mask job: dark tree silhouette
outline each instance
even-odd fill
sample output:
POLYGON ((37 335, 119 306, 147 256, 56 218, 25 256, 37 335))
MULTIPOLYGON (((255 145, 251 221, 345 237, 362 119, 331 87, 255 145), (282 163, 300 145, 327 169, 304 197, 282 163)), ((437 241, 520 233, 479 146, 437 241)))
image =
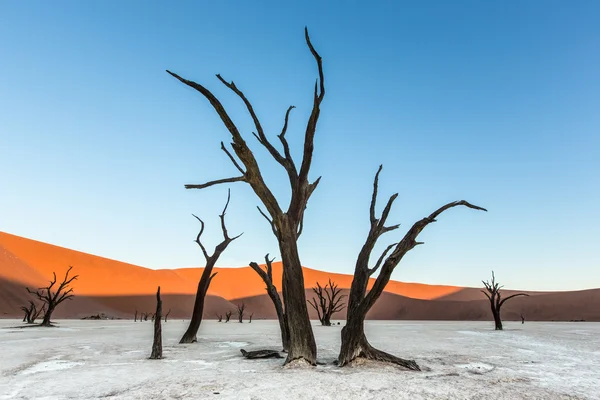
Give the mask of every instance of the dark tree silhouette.
POLYGON ((317 298, 314 297, 308 302, 317 312, 319 320, 323 326, 331 326, 331 318, 334 313, 343 310, 346 305, 340 302, 345 296, 341 294, 341 289, 339 289, 337 284, 333 283, 330 278, 328 282, 323 288, 317 281, 317 286, 312 288, 317 297, 317 298))
POLYGON ((227 311, 225 314, 226 321, 225 319, 226 324, 228 322, 229 322, 232 315, 232 311, 227 311))
POLYGON ((199 92, 206 98, 217 113, 231 135, 233 151, 245 169, 240 164, 221 141, 221 147, 241 175, 234 177, 219 179, 200 184, 184 185, 189 189, 204 189, 215 185, 237 182, 245 182, 249 184, 265 208, 266 212, 259 208, 259 212, 267 219, 278 242, 283 264, 282 290, 290 339, 288 355, 284 363, 302 359, 315 366, 317 349, 308 313, 302 268, 297 245, 297 241, 302 232, 305 209, 311 196, 318 185, 320 178, 310 183, 309 176, 313 156, 314 140, 321 106, 325 93, 322 59, 312 45, 307 29, 305 27, 305 39, 309 49, 317 64, 319 77, 315 85, 312 110, 306 126, 301 164, 298 169, 285 136, 287 130, 289 114, 294 107, 290 106, 285 114, 284 125, 278 137, 283 149, 283 153, 274 146, 267 137, 251 103, 235 83, 227 81, 218 74, 218 79, 241 99, 252 119, 256 129, 255 138, 285 170, 288 176, 291 191, 289 207, 284 211, 271 190, 264 181, 261 169, 253 153, 220 101, 205 87, 193 81, 187 80, 172 72, 167 70, 170 75, 199 92))
POLYGON ((167 322, 168 317, 171 311, 171 309, 169 309, 167 313, 166 313, 164 318, 164 322, 167 322))
POLYGON ((243 322, 243 318, 245 309, 245 304, 242 302, 243 303, 239 304, 236 306, 237 308, 238 322, 241 323, 243 322))
POLYGON ((463 200, 449 203, 441 207, 428 216, 416 222, 408 231, 400 242, 389 245, 382 253, 373 267, 369 268, 370 257, 374 247, 380 237, 387 232, 397 229, 399 225, 385 226, 386 222, 397 194, 391 195, 379 219, 375 213, 378 190, 378 178, 383 166, 380 166, 375 176, 372 197, 370 207, 370 229, 366 240, 358 255, 353 279, 348 300, 347 321, 342 330, 342 341, 340 353, 338 359, 338 365, 343 366, 348 364, 359 357, 374 360, 394 363, 413 370, 421 370, 414 360, 406 360, 386 353, 371 346, 364 333, 364 320, 368 312, 380 296, 388 282, 394 269, 400 262, 404 255, 421 243, 416 240, 420 232, 446 210, 458 206, 464 206, 473 209, 487 211, 483 208, 471 204, 463 200), (370 291, 366 293, 369 280, 378 270, 380 271, 370 291))
POLYGON ((249 265, 262 279, 266 285, 266 290, 274 305, 277 315, 279 323, 282 340, 283 351, 287 353, 289 346, 289 332, 287 326, 287 320, 285 316, 283 305, 276 287, 273 285, 272 268, 272 261, 275 259, 269 259, 269 254, 265 254, 265 261, 266 265, 264 270, 255 262, 251 262, 249 265))
POLYGON ((162 359, 162 331, 161 327, 162 313, 162 301, 160 295, 160 286, 158 286, 156 297, 157 299, 156 311, 154 315, 154 336, 151 355, 149 359, 162 359))
POLYGON ((23 306, 22 305, 21 310, 23 310, 25 314, 24 315, 23 322, 26 322, 30 324, 33 324, 38 317, 45 312, 45 308, 46 306, 44 303, 41 308, 38 308, 34 302, 30 300, 29 303, 29 307, 23 306))
POLYGON ((215 316, 216 316, 218 320, 217 322, 222 322, 223 315, 221 314, 215 314, 215 316))
MULTIPOLYGON (((500 286, 495 280, 495 276, 492 270, 492 278, 491 282, 487 281, 482 281, 485 287, 485 290, 481 290, 482 294, 483 292, 489 300, 495 324, 495 330, 503 330, 503 327, 501 317, 501 308, 506 301, 515 297, 522 296, 530 296, 525 293, 520 293, 514 294, 502 299, 500 289, 504 286, 500 286)), ((522 318, 522 323, 524 323, 524 318, 522 318)))
POLYGON ((205 227, 204 223, 201 219, 194 215, 194 217, 200 222, 201 227, 195 241, 201 249, 206 260, 206 264, 199 282, 198 286, 191 321, 186 331, 182 337, 179 343, 192 343, 197 341, 196 336, 202 320, 205 298, 210 284, 212 280, 217 274, 212 272, 215 265, 219 257, 223 253, 230 243, 241 236, 241 234, 232 238, 229 237, 225 222, 225 216, 230 199, 230 192, 228 189, 228 195, 226 204, 220 216, 222 235, 223 233, 223 241, 216 246, 212 255, 209 255, 205 247, 200 239, 205 227))
POLYGON ((138 311, 136 310, 135 309, 134 322, 137 322, 138 311))
POLYGON ((250 314, 249 317, 249 323, 253 322, 252 321, 253 316, 254 312, 250 314))
POLYGON ((520 317, 522 321, 522 324, 524 324, 525 320, 525 316, 524 318, 523 314, 521 314, 520 317))
POLYGON ((46 309, 41 326, 51 326, 51 316, 57 306, 64 301, 68 299, 72 299, 74 296, 72 293, 74 289, 69 287, 72 281, 77 279, 78 275, 69 278, 69 273, 73 267, 71 265, 68 269, 62 282, 55 288, 57 282, 56 273, 53 271, 53 278, 50 282, 49 286, 32 291, 28 288, 26 288, 27 291, 35 296, 44 303, 45 303, 46 309))

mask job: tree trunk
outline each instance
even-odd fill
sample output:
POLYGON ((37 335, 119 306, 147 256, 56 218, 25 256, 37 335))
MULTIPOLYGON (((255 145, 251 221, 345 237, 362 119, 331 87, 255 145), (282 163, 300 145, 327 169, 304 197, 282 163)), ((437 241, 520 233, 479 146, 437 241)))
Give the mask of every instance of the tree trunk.
POLYGON ((296 230, 294 226, 294 229, 286 229, 286 231, 281 231, 279 243, 283 266, 283 273, 282 288, 285 307, 285 315, 289 336, 288 355, 286 359, 285 364, 298 359, 303 359, 312 365, 316 365, 317 348, 309 317, 305 292, 303 274, 296 241, 296 230))
POLYGON ((54 310, 54 305, 48 305, 48 309, 45 314, 42 321, 41 326, 51 326, 51 316, 54 310))
POLYGON ((180 344, 187 343, 193 343, 197 341, 197 333, 201 324, 203 316, 203 311, 206 295, 211 279, 213 265, 207 265, 204 270, 198 285, 194 306, 192 317, 186 331, 179 342, 180 344))
POLYGON ((495 330, 503 330, 503 327, 502 322, 500 316, 500 311, 501 310, 492 308, 492 311, 495 323, 495 330))
POLYGON ((155 316, 154 323, 154 337, 150 359, 162 359, 162 334, 161 330, 162 310, 162 302, 160 296, 160 287, 159 285, 156 296, 157 298, 157 303, 155 316))

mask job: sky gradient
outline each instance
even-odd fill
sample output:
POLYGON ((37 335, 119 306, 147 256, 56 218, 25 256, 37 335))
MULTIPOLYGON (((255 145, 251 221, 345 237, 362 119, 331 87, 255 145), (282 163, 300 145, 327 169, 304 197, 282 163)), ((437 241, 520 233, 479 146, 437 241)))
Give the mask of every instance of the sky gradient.
POLYGON ((383 237, 378 250, 399 239, 413 223, 449 201, 464 199, 488 209, 488 214, 463 208, 447 211, 419 237, 426 243, 408 254, 391 277, 400 281, 476 286, 493 271, 508 289, 568 290, 600 287, 600 257, 598 249, 600 218, 600 5, 599 1, 410 2, 306 1, 289 6, 277 1, 163 2, 152 1, 52 2, 0 2, 0 230, 18 235, 151 268, 203 266, 202 253, 193 241, 199 227, 192 212, 206 221, 205 244, 211 248, 220 241, 219 215, 231 187, 231 203, 226 217, 230 234, 245 233, 220 257, 219 266, 245 266, 250 261, 260 261, 267 252, 278 257, 277 244, 266 221, 255 211, 260 202, 245 183, 186 191, 182 185, 235 176, 237 172, 219 147, 230 136, 209 103, 199 94, 166 74, 166 68, 205 85, 219 97, 259 158, 265 177, 284 206, 290 200, 286 174, 252 137, 253 125, 240 100, 214 77, 218 72, 246 93, 274 144, 288 105, 295 105, 287 136, 298 161, 318 70, 303 39, 305 24, 324 63, 326 92, 317 133, 311 179, 324 176, 308 207, 300 247, 302 264, 317 269, 352 274, 356 257, 368 231, 368 212, 373 177, 380 163, 384 166, 380 179, 380 209, 389 195, 399 192, 389 223, 402 223, 400 229, 383 237))

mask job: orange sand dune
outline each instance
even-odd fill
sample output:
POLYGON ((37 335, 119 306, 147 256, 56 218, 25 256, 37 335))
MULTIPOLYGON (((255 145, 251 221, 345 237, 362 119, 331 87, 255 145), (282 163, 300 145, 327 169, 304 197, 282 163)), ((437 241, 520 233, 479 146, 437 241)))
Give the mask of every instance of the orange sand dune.
MULTIPOLYGON (((17 236, 0 232, 0 245, 6 256, 0 262, 0 277, 12 281, 17 281, 26 284, 39 284, 42 277, 44 282, 52 277, 52 271, 62 276, 70 264, 74 267, 72 272, 79 275, 76 285, 76 294, 94 296, 137 295, 153 294, 159 284, 164 294, 194 294, 203 268, 187 268, 168 270, 153 270, 17 236), (12 263, 20 263, 21 267, 11 266, 12 263)), ((208 293, 228 299, 247 297, 264 294, 264 284, 256 273, 249 267, 240 268, 214 268, 218 274, 212 282, 208 293)), ((385 291, 419 299, 433 299, 459 292, 463 288, 450 286, 438 286, 390 281, 385 291)), ((305 287, 310 288, 318 282, 325 284, 330 277, 342 288, 350 288, 352 275, 324 272, 304 267, 305 287)), ((282 266, 281 262, 274 262, 273 267, 273 277, 277 287, 281 288, 282 266)))

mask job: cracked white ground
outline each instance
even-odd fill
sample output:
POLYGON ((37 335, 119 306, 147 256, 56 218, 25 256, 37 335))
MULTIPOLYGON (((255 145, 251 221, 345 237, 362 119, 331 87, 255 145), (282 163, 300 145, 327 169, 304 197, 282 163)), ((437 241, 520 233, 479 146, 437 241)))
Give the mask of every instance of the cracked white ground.
POLYGON ((425 371, 413 372, 389 365, 368 363, 342 368, 331 365, 339 350, 341 326, 323 327, 313 323, 318 349, 318 359, 328 364, 314 367, 282 368, 280 359, 248 360, 242 358, 239 349, 281 349, 277 322, 256 320, 251 323, 203 321, 196 344, 179 345, 178 341, 187 326, 182 320, 163 322, 163 360, 148 360, 152 344, 153 326, 152 322, 76 320, 57 320, 59 327, 11 329, 24 324, 17 320, 0 320, 0 399, 81 399, 104 398, 129 399, 482 399, 600 399, 600 323, 506 322, 504 332, 493 331, 493 322, 366 321, 366 334, 375 347, 404 358, 414 359, 425 371))

